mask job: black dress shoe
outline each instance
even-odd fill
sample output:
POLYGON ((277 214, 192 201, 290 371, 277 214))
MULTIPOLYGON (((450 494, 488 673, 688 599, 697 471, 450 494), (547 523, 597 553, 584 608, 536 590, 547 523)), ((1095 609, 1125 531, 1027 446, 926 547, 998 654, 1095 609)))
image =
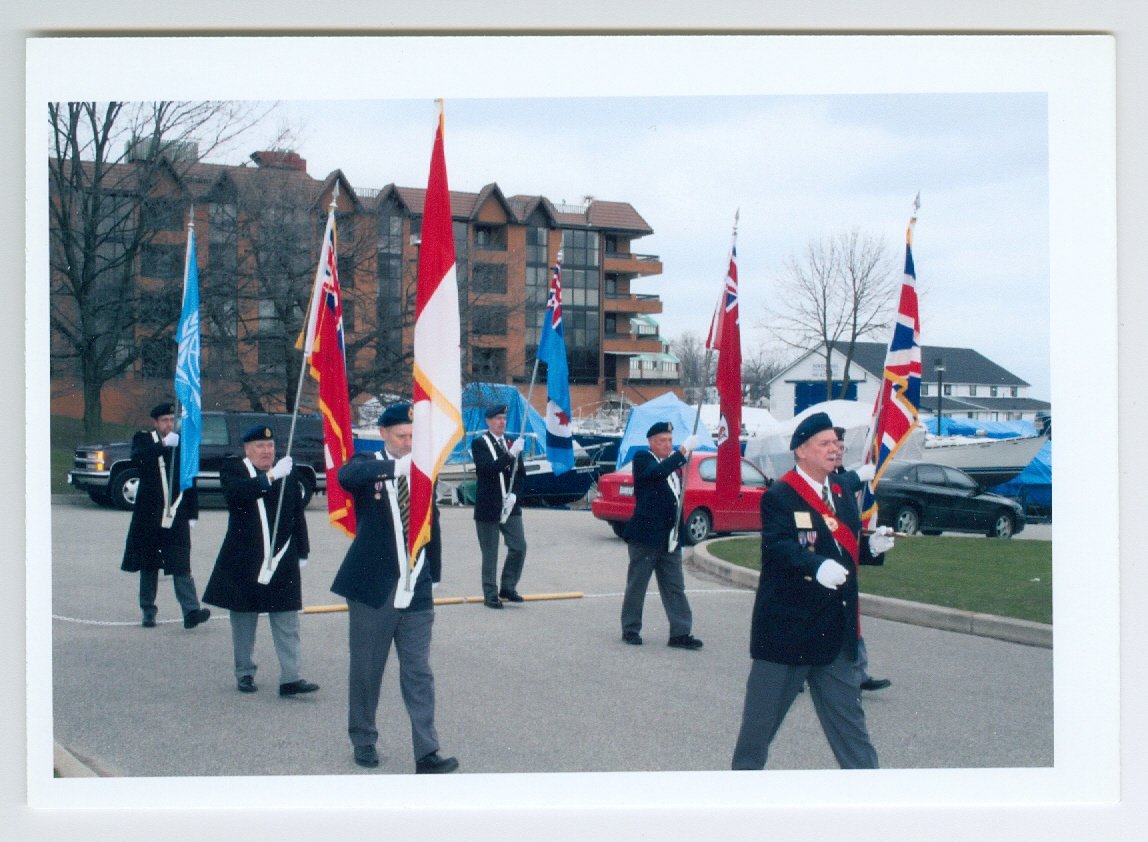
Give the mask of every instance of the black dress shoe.
POLYGON ((668 646, 676 648, 681 648, 691 650, 696 650, 702 648, 704 642, 688 634, 671 637, 668 641, 668 646))
POLYGON ((148 628, 152 628, 156 627, 156 621, 154 617, 150 616, 145 616, 141 622, 142 627, 148 628))
POLYGON ((453 772, 458 769, 459 765, 457 759, 453 757, 443 758, 436 751, 419 759, 416 763, 416 774, 443 774, 453 772))
POLYGON ((290 696, 314 692, 319 689, 319 685, 300 679, 293 682, 281 684, 279 685, 279 696, 290 696))
POLYGON ((254 682, 253 676, 248 675, 240 677, 237 684, 239 692, 252 693, 257 691, 257 687, 254 682))
POLYGON ((891 680, 887 679, 879 679, 869 678, 861 683, 860 688, 867 691, 874 691, 886 688, 891 685, 891 680))
POLYGON ((209 609, 201 608, 187 613, 184 618, 184 629, 191 629, 204 622, 209 618, 211 613, 209 609))
POLYGON ((379 757, 375 746, 371 745, 354 746, 354 761, 357 765, 368 768, 378 767, 379 763, 379 757))
POLYGON ((495 598, 488 598, 484 599, 484 605, 489 608, 498 609, 504 608, 501 602, 498 598, 494 597, 495 598))
POLYGON ((643 641, 640 635, 636 632, 630 631, 623 632, 622 638, 625 643, 633 645, 642 645, 643 641))
POLYGON ((524 598, 515 590, 500 590, 499 597, 503 600, 516 603, 520 603, 524 602, 524 598))

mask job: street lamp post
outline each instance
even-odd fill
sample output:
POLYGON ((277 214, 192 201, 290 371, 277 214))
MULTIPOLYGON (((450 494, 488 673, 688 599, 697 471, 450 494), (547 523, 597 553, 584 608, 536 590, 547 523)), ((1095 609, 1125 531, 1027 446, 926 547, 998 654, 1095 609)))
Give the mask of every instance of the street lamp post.
POLYGON ((935 358, 934 366, 937 377, 937 435, 941 436, 941 428, 943 397, 943 375, 945 370, 942 357, 935 358))

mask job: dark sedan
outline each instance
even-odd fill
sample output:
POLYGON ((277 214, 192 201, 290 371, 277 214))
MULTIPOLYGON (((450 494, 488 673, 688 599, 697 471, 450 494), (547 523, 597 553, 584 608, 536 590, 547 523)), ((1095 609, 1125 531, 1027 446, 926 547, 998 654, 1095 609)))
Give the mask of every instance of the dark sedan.
POLYGON ((992 537, 1008 538, 1024 529, 1025 522, 1023 507, 1010 498, 984 491, 978 483, 963 471, 952 467, 929 463, 895 462, 889 464, 877 484, 876 493, 880 524, 892 526, 899 533, 936 535, 944 531, 982 533, 992 537))

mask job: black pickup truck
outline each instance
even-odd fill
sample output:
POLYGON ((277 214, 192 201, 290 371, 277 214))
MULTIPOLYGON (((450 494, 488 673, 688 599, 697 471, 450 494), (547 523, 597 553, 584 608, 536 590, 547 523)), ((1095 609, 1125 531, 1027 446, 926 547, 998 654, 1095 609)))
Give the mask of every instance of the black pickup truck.
MULTIPOLYGON (((195 484, 200 496, 221 493, 219 470, 223 458, 243 455, 242 434, 257 423, 271 426, 274 432, 277 452, 282 455, 286 450, 292 415, 239 411, 204 411, 202 417, 203 428, 200 451, 200 470, 195 484)), ((102 505, 128 510, 133 509, 139 474, 131 462, 131 442, 80 444, 75 448, 74 465, 68 476, 68 483, 87 491, 92 500, 102 505)), ((292 449, 293 460, 306 488, 306 503, 316 491, 326 491, 326 471, 321 416, 300 414, 297 418, 292 449)))

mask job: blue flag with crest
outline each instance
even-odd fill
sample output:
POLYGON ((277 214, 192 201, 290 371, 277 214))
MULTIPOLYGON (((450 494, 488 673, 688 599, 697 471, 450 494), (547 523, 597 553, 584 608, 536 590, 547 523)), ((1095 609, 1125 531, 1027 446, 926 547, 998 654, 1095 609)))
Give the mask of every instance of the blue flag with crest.
POLYGON ((180 449, 181 447, 179 487, 180 491, 192 487, 199 470, 199 458, 202 433, 202 414, 200 356, 200 324, 198 274, 194 225, 189 225, 182 308, 175 339, 178 344, 174 389, 181 406, 180 449))

